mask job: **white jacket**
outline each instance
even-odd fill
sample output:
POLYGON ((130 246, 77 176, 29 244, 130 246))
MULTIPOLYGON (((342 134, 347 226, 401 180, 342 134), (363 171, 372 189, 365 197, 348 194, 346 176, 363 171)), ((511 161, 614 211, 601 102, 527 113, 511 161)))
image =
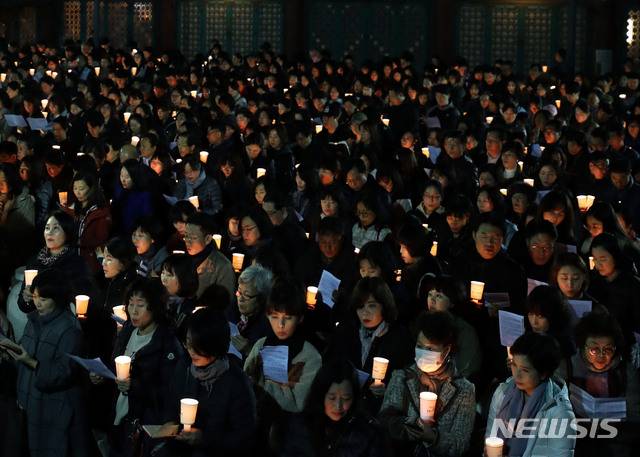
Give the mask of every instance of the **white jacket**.
MULTIPOLYGON (((558 420, 575 418, 569 398, 567 385, 561 379, 553 378, 552 382, 548 384, 543 405, 536 416, 536 419, 558 420)), ((575 439, 567 436, 576 433, 567 423, 565 437, 555 438, 546 438, 538 437, 529 439, 523 457, 570 457, 574 456, 575 439)), ((497 412, 500 408, 505 396, 505 392, 514 387, 514 381, 512 377, 498 386, 492 398, 486 429, 487 436, 491 432, 497 412)))

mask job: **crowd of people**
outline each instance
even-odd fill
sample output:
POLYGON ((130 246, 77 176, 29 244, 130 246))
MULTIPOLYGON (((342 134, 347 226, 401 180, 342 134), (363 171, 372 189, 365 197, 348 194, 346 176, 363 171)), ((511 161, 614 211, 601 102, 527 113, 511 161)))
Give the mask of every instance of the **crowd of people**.
POLYGON ((103 41, 67 42, 61 50, 41 43, 21 48, 9 42, 0 51, 0 282, 4 306, 0 315, 0 455, 41 457, 84 456, 431 456, 501 455, 510 456, 630 456, 638 445, 640 426, 640 177, 640 77, 630 60, 618 73, 594 76, 571 72, 564 49, 519 76, 509 60, 472 68, 461 58, 446 64, 434 57, 423 70, 415 68, 412 54, 356 65, 353 55, 338 60, 313 49, 305 58, 290 62, 266 46, 248 56, 227 53, 215 42, 209 52, 189 60, 178 53, 160 53, 151 48, 120 50, 103 41), (613 440, 594 420, 582 437, 566 425, 556 434, 515 435, 501 425, 612 418, 613 440), (506 315, 522 324, 521 331, 506 328, 506 315), (186 413, 197 399, 195 418, 186 413))

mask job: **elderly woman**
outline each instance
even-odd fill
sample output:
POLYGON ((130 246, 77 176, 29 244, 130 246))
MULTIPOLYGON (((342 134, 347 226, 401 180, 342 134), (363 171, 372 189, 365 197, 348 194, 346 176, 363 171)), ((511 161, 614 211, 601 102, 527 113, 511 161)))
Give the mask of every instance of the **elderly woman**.
POLYGON ((498 419, 504 423, 515 420, 535 419, 540 420, 537 424, 544 424, 551 420, 574 419, 567 386, 561 379, 552 377, 560 362, 561 354, 558 344, 552 337, 534 333, 527 333, 517 339, 511 348, 512 359, 511 364, 512 377, 498 387, 493 396, 490 407, 486 431, 487 436, 497 436, 505 440, 506 455, 516 457, 552 456, 572 457, 575 445, 575 438, 569 437, 573 432, 569 426, 564 431, 564 436, 550 438, 548 434, 544 435, 545 430, 540 430, 541 434, 533 432, 534 438, 518 438, 503 435, 503 429, 499 426, 498 419))
POLYGON ((48 269, 39 273, 30 288, 30 294, 35 310, 29 314, 26 328, 20 346, 0 335, 0 350, 11 356, 18 364, 18 381, 17 388, 19 405, 26 411, 30 455, 36 457, 79 456, 89 456, 88 438, 89 432, 86 419, 86 403, 77 371, 79 367, 70 360, 69 355, 81 355, 82 333, 79 323, 68 307, 71 296, 65 276, 60 270, 48 269))
POLYGON ((468 449, 475 416, 475 390, 473 384, 456 374, 455 363, 455 329, 452 319, 447 313, 429 312, 421 315, 418 324, 419 332, 415 349, 415 363, 404 369, 394 371, 390 380, 379 415, 379 419, 387 429, 400 450, 399 455, 461 456, 468 449), (421 392, 431 392, 438 395, 433 421, 422 421, 420 413, 420 397, 421 392))
POLYGON ((229 308, 228 317, 229 321, 237 325, 239 331, 239 335, 232 335, 231 340, 234 347, 246 357, 253 346, 259 339, 265 337, 269 332, 270 327, 264 312, 267 301, 271 291, 273 276, 271 271, 259 265, 252 265, 243 271, 238 278, 238 287, 235 294, 237 299, 237 306, 229 308))
POLYGON ((624 337, 620 326, 610 314, 594 312, 584 315, 575 328, 575 336, 578 352, 571 358, 569 381, 588 392, 593 397, 600 398, 623 397, 626 401, 626 423, 617 425, 618 435, 615 445, 591 439, 585 443, 579 442, 578 450, 589 456, 604 455, 630 456, 632 448, 631 444, 638 431, 633 430, 640 418, 640 383, 637 370, 628 358, 624 349, 624 337))

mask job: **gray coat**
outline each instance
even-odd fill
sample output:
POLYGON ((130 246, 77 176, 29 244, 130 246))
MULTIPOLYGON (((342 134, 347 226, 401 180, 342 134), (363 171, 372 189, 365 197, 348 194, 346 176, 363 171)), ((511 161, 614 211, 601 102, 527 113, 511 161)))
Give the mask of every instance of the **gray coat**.
POLYGON ((82 338, 81 328, 75 316, 67 310, 57 309, 44 316, 39 316, 37 312, 30 313, 21 343, 31 357, 38 361, 37 369, 33 370, 24 364, 19 364, 17 388, 19 405, 26 411, 28 426, 29 448, 32 457, 55 457, 66 456, 83 457, 88 455, 87 439, 88 435, 86 411, 78 373, 78 366, 69 359, 68 354, 80 354, 82 338))

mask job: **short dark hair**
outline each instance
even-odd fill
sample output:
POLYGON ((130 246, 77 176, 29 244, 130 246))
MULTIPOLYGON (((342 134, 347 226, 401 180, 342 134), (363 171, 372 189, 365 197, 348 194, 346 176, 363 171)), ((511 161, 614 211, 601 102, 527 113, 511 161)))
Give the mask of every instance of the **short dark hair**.
POLYGON ((72 294, 69 285, 69 280, 62 271, 56 268, 49 268, 38 272, 29 289, 32 293, 37 289, 40 297, 49 298, 53 300, 57 309, 68 309, 72 294))
POLYGON ((503 221, 493 212, 483 213, 478 216, 474 225, 474 232, 477 232, 481 225, 487 225, 491 226, 500 230, 503 236, 505 231, 503 221))
POLYGON ((532 220, 525 228, 525 237, 528 242, 532 238, 537 235, 541 234, 545 234, 552 238, 554 241, 557 240, 558 236, 556 228, 549 222, 545 220, 539 220, 541 221, 532 220))
POLYGON ((206 307, 193 313, 190 317, 187 330, 192 350, 198 354, 205 356, 221 357, 225 357, 228 350, 230 339, 230 328, 227 320, 222 312, 208 307, 206 307))
POLYGON ((152 315, 154 322, 164 324, 167 320, 165 306, 165 290, 158 279, 138 277, 129 285, 125 292, 123 303, 128 314, 128 305, 131 298, 137 295, 142 296, 147 302, 147 308, 152 315))
POLYGON ((62 229, 65 235, 65 246, 74 246, 76 242, 77 236, 75 221, 73 217, 69 214, 61 210, 56 210, 48 214, 47 220, 52 217, 58 222, 62 229))
POLYGON ((214 224, 210 217, 205 215, 204 213, 197 213, 196 213, 188 217, 187 224, 199 226, 205 235, 213 234, 215 230, 214 224))
POLYGON ((228 290, 224 286, 217 284, 212 284, 203 291, 197 301, 197 306, 203 306, 214 309, 219 311, 226 312, 231 302, 231 296, 228 290))
POLYGON ((274 312, 283 312, 289 315, 302 317, 305 313, 306 308, 304 291, 298 282, 289 278, 277 278, 272 287, 266 306, 266 313, 274 312))
POLYGON ((418 291, 419 301, 426 304, 429 291, 435 290, 444 294, 449 300, 452 306, 453 307, 463 305, 466 299, 468 300, 466 288, 461 281, 449 275, 439 275, 437 276, 431 273, 427 273, 420 281, 418 291))
POLYGON ((187 298, 195 296, 198 290, 199 284, 198 274, 194 268, 192 259, 188 255, 182 254, 173 254, 166 258, 162 266, 162 269, 174 274, 177 278, 179 286, 178 296, 187 298))
POLYGON ((455 346, 456 338, 457 338, 455 325, 452 316, 448 313, 432 311, 424 312, 419 315, 417 326, 418 334, 422 333, 424 337, 430 341, 438 344, 455 346))
POLYGON ((587 266, 584 261, 578 254, 569 252, 564 253, 560 253, 551 268, 550 273, 550 284, 556 286, 558 283, 557 278, 559 270, 563 267, 570 266, 580 271, 584 275, 585 279, 581 293, 588 289, 590 274, 587 266))
MULTIPOLYGON (((528 296, 526 302, 526 309, 527 313, 538 314, 548 319, 550 327, 549 333, 556 336, 566 329, 569 323, 569 316, 564 299, 561 293, 557 288, 546 285, 541 285, 534 288, 528 296)), ((530 328, 529 320, 525 318, 525 327, 530 328)))
POLYGON ((585 346, 587 338, 592 337, 612 337, 618 354, 624 349, 625 340, 623 332, 619 323, 616 318, 607 312, 595 312, 593 311, 584 315, 578 322, 574 330, 576 344, 580 351, 585 346))
POLYGON ((164 231, 164 227, 162 223, 156 217, 152 216, 143 216, 135 220, 133 231, 134 232, 139 229, 144 233, 148 233, 154 242, 158 245, 162 243, 163 239, 164 231))
POLYGON ((608 252, 613 258, 615 264, 615 268, 619 271, 633 271, 633 263, 621 249, 618 239, 615 235, 605 232, 604 232, 594 238, 591 244, 591 251, 592 253, 594 248, 601 248, 608 252))
POLYGON ((324 410, 324 399, 331 385, 335 383, 341 383, 344 381, 349 381, 352 387, 354 402, 351 407, 349 413, 358 411, 358 404, 360 400, 360 387, 355 368, 349 361, 343 358, 335 358, 324 363, 315 376, 305 403, 304 413, 312 423, 324 423, 326 416, 324 410))
POLYGON ((137 253, 135 247, 129 238, 127 239, 116 237, 108 241, 105 247, 106 250, 123 265, 126 270, 134 264, 137 253))
POLYGON ((382 307, 382 315, 385 321, 392 322, 396 320, 398 315, 398 311, 395 302, 394 297, 386 282, 381 277, 364 277, 358 281, 353 290, 351 298, 351 306, 353 310, 357 310, 363 307, 365 303, 370 296, 374 298, 382 307))
POLYGON ((397 239, 399 244, 404 245, 411 256, 415 258, 425 256, 429 256, 429 250, 432 243, 423 226, 411 219, 409 221, 402 226, 398 232, 397 239))
POLYGON ((364 260, 368 261, 372 266, 380 268, 383 278, 388 282, 394 280, 394 271, 397 266, 393 253, 386 242, 378 241, 370 241, 362 247, 357 257, 358 264, 364 260))
POLYGON ((511 356, 522 355, 527 357, 529 361, 540 375, 546 377, 551 377, 560 364, 562 357, 560 348, 558 342, 551 336, 530 332, 524 334, 517 339, 511 347, 511 356))

